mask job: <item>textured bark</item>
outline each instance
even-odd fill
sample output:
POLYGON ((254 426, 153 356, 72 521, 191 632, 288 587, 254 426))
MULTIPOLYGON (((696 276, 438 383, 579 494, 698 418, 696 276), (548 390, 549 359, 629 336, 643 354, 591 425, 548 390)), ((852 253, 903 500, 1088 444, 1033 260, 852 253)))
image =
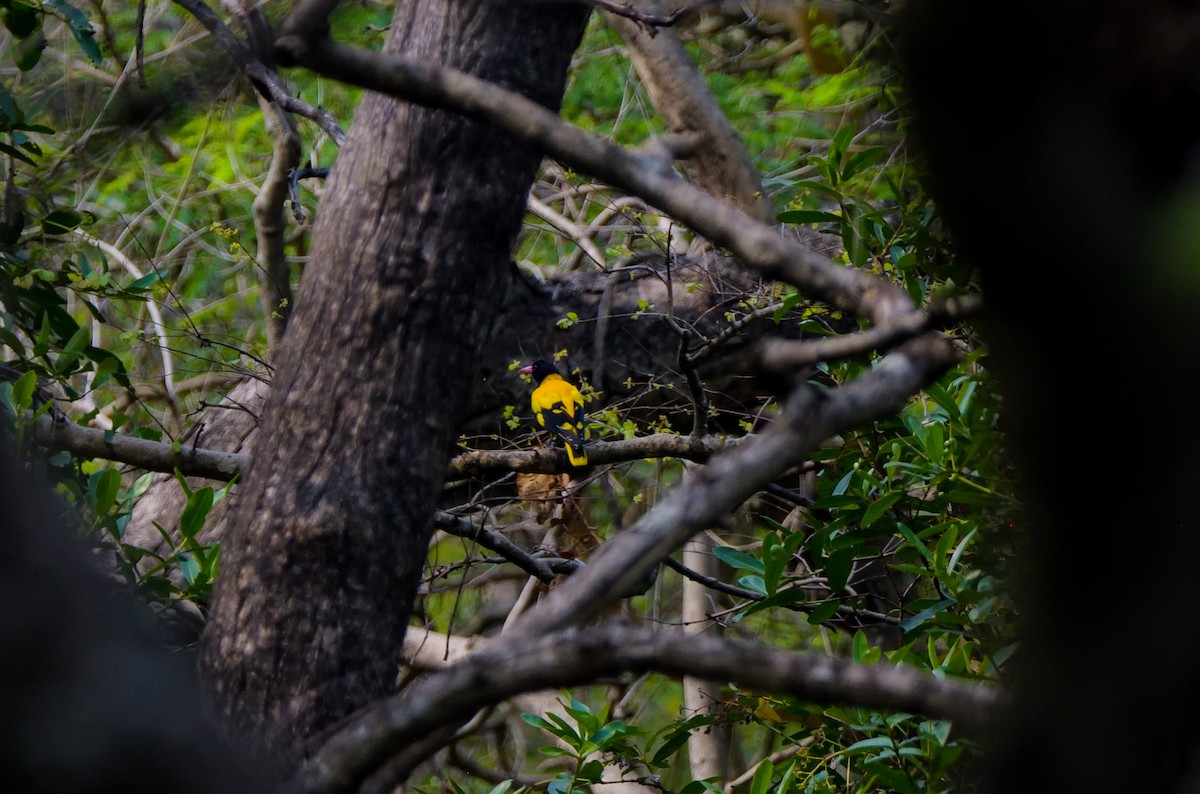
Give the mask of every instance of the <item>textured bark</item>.
MULTIPOLYGON (((701 135, 701 142, 684 168, 697 184, 718 197, 726 198, 748 214, 769 223, 774 221, 774 208, 764 194, 761 179, 728 120, 674 30, 670 28, 652 29, 630 19, 610 12, 605 15, 607 22, 618 31, 629 47, 630 56, 641 80, 668 129, 674 133, 695 133, 701 135)), ((641 0, 636 6, 650 13, 663 13, 665 4, 659 0, 641 0)))
MULTIPOLYGON (((271 444, 259 444, 224 547, 222 571, 200 657, 219 713, 231 730, 260 743, 284 772, 295 766, 307 738, 391 689, 397 668, 401 643, 429 536, 435 502, 466 405, 482 342, 492 326, 496 296, 503 293, 508 258, 540 154, 480 124, 368 94, 333 171, 314 234, 315 244, 296 312, 276 358, 278 366, 262 429, 271 444)), ((556 107, 586 12, 578 7, 479 0, 447 0, 398 6, 386 48, 457 68, 521 92, 547 106, 556 107)))
MULTIPOLYGON (((727 734, 722 725, 716 724, 690 733, 688 740, 688 762, 692 780, 702 780, 718 776, 727 777, 728 755, 727 734)), ((717 611, 712 604, 710 590, 689 578, 683 581, 683 600, 681 616, 685 633, 702 634, 716 631, 716 622, 709 616, 717 611)), ((720 714, 722 681, 684 676, 683 681, 683 714, 687 718, 705 714, 720 714)), ((683 547, 682 561, 685 566, 703 575, 715 578, 718 573, 717 560, 710 544, 699 538, 694 538, 683 547)))

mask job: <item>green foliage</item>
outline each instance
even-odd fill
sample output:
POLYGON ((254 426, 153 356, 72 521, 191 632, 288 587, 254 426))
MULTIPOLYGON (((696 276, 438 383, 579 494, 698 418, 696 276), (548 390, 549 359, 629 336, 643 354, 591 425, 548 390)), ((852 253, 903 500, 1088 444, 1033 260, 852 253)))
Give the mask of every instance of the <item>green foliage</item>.
POLYGON ((604 770, 602 756, 611 755, 626 759, 635 758, 638 754, 637 748, 629 741, 641 732, 621 720, 609 720, 609 706, 593 712, 586 704, 570 697, 566 702, 559 701, 567 718, 549 712, 545 717, 523 713, 522 718, 529 724, 557 738, 561 744, 541 747, 541 753, 548 757, 561 757, 569 760, 571 766, 548 783, 546 789, 552 794, 567 794, 602 781, 604 770))
MULTIPOLYGON (((80 403, 71 420, 176 443, 212 391, 146 397, 128 408, 113 406, 131 387, 162 384, 169 359, 176 379, 253 367, 266 348, 251 204, 272 149, 254 99, 211 43, 177 46, 190 28, 177 6, 151 4, 157 23, 146 27, 145 89, 133 74, 113 89, 134 49, 134 7, 89 7, 103 18, 101 47, 84 14, 61 0, 0 0, 20 78, 0 85, 0 149, 11 174, 0 211, 0 339, 6 363, 26 374, 0 382, 0 428, 26 451, 40 380, 80 403), (63 66, 82 55, 106 80, 92 80, 63 66), (53 47, 71 58, 43 57, 53 47)), ((812 487, 799 505, 764 493, 723 528, 712 552, 736 595, 713 595, 713 613, 728 631, 765 637, 780 646, 929 670, 943 677, 997 678, 1015 649, 1004 561, 1011 547, 1016 510, 985 348, 964 325, 947 329, 966 354, 962 363, 894 417, 848 433, 816 453, 810 470, 780 488, 812 487), (880 565, 895 588, 874 587, 880 565)), ((540 749, 539 783, 554 794, 593 789, 605 767, 681 794, 725 791, 726 780, 692 780, 686 742, 695 731, 724 731, 741 762, 739 792, 962 791, 961 766, 973 749, 948 724, 910 715, 826 706, 717 684, 718 704, 702 714, 682 713, 680 684, 652 675, 565 694, 559 712, 524 716, 518 727, 484 719, 483 736, 463 741, 501 777, 529 775, 524 760, 478 749, 508 730, 540 749)), ((836 74, 813 75, 805 57, 774 58, 787 44, 776 31, 746 23, 688 42, 720 104, 764 174, 781 223, 832 243, 844 264, 886 275, 920 305, 975 289, 973 274, 942 236, 937 213, 912 174, 895 120, 904 116, 885 69, 858 54, 836 74)), ((126 528, 151 479, 59 454, 34 464, 86 518, 82 530, 147 598, 207 607, 221 551, 205 534, 212 508, 230 489, 195 488, 177 477, 186 505, 176 526, 155 526, 164 543, 154 553, 126 541, 126 528)), ((672 235, 688 236, 648 207, 549 163, 533 195, 584 225, 596 223, 600 262, 542 216, 530 215, 515 256, 552 272, 605 267, 642 252, 667 253, 672 235)), ((567 88, 563 117, 625 145, 636 145, 663 129, 616 38, 597 18, 589 28, 567 88)), ((512 567, 457 538, 438 538, 418 605, 425 627, 446 632, 489 630, 498 598, 483 588, 504 582, 512 567)), ((606 469, 573 490, 583 525, 601 542, 631 525, 685 475, 680 461, 653 459, 606 469)), ((859 326, 791 287, 770 284, 721 308, 731 324, 759 310, 785 334, 810 338, 853 332, 859 326)), ((680 412, 639 413, 635 405, 606 402, 583 382, 594 439, 613 440, 682 428, 680 412)), ((533 549, 543 540, 519 535, 535 507, 514 503, 507 478, 480 484, 468 501, 533 549)), ((341 39, 377 49, 391 16, 388 4, 340 4, 333 21, 341 39)), ((666 571, 646 596, 629 600, 629 620, 676 621, 680 578, 666 571)), ((291 73, 297 94, 348 122, 360 92, 291 73)), ((429 774, 426 789, 521 794, 526 786, 441 771, 429 774)), ((874 354, 823 363, 810 375, 813 388, 829 389, 853 380, 878 361, 874 354)), ((306 162, 327 167, 336 153, 322 135, 302 126, 306 162)), ((309 247, 308 230, 290 218, 288 253, 298 276, 309 247)), ((748 432, 771 420, 776 405, 749 405, 736 418, 748 432)), ((556 324, 562 332, 580 332, 590 319, 565 311, 556 324)), ((665 308, 645 298, 633 314, 643 326, 665 308)), ((500 421, 519 429, 519 408, 507 406, 500 421)), ((306 186, 298 195, 311 213, 317 200, 306 186)))

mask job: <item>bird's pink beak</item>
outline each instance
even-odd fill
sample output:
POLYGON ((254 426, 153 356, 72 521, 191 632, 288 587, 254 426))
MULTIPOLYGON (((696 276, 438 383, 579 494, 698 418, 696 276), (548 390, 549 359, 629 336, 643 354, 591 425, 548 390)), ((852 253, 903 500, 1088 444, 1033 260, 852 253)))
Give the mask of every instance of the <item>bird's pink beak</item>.
POLYGON ((533 369, 533 365, 528 365, 518 370, 522 374, 528 375, 532 374, 533 369))

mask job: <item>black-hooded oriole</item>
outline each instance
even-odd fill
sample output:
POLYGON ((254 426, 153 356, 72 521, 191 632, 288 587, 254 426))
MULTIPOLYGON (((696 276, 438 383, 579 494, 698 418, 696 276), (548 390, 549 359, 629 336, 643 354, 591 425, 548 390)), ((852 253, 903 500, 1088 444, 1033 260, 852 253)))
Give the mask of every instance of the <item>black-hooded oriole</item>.
POLYGON ((539 360, 519 370, 524 374, 531 375, 536 385, 531 395, 531 404, 535 417, 540 425, 553 433, 563 441, 571 465, 575 467, 585 466, 588 461, 582 442, 581 430, 584 419, 583 398, 578 389, 560 375, 555 365, 545 360, 539 360))

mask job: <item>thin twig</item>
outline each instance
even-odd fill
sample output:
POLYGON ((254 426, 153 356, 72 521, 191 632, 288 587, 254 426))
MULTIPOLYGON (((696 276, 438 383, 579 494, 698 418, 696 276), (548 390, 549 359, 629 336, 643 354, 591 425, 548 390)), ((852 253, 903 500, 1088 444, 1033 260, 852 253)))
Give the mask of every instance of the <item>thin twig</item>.
POLYGON ((209 6, 201 0, 173 0, 180 6, 191 13, 197 20, 230 55, 261 93, 284 110, 311 120, 329 135, 339 147, 345 143, 346 135, 330 112, 322 108, 310 105, 292 96, 284 82, 274 70, 263 63, 255 52, 238 38, 209 6))
POLYGON ((499 533, 463 518, 444 511, 439 511, 435 517, 435 526, 451 535, 474 541, 485 548, 497 553, 506 560, 515 564, 533 577, 546 584, 552 583, 557 575, 571 573, 582 567, 583 563, 578 560, 553 557, 540 557, 525 551, 499 533))

